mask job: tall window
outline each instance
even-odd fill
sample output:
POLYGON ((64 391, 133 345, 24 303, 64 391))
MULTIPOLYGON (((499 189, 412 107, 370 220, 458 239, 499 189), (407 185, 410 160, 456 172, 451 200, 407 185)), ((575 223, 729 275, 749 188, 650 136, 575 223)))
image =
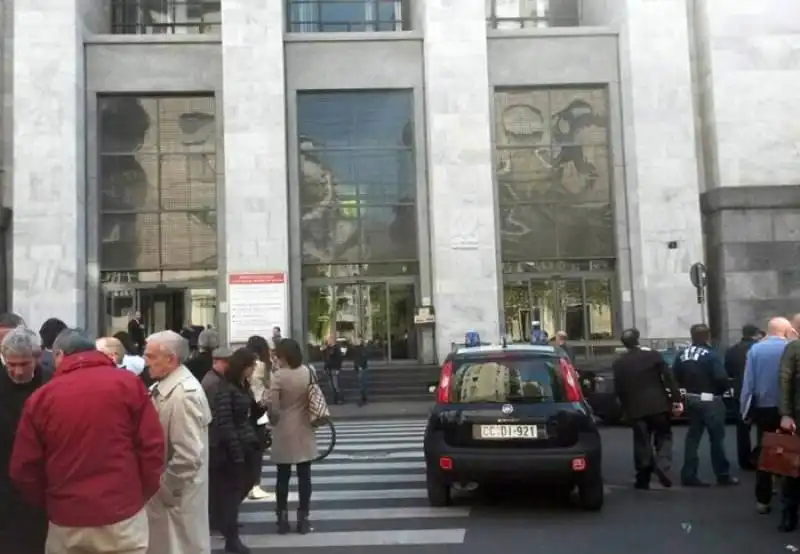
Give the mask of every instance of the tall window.
POLYGON ((502 255, 504 261, 525 261, 551 259, 609 258, 615 256, 610 189, 606 94, 604 89, 567 89, 533 90, 501 90, 495 94, 497 159, 496 164, 501 219, 502 255))
POLYGON ((504 301, 506 333, 515 340, 528 341, 532 321, 539 321, 546 331, 564 330, 573 341, 600 341, 612 337, 615 324, 615 247, 610 186, 607 97, 605 89, 591 88, 504 89, 495 93, 496 176, 500 210, 501 250, 505 280, 504 301))
POLYGON ((219 32, 221 20, 221 0, 111 0, 112 33, 117 34, 202 34, 219 32))
POLYGON ((305 264, 349 264, 387 262, 414 262, 418 259, 415 214, 416 188, 413 135, 413 110, 411 93, 406 91, 324 92, 302 93, 298 96, 298 121, 303 254, 305 264))
POLYGON ((410 30, 410 0, 287 0, 288 30, 292 32, 384 32, 410 30))
POLYGON ((113 96, 100 98, 100 166, 101 246, 100 263, 102 271, 139 271, 213 269, 217 268, 216 128, 214 99, 210 97, 182 97, 144 98, 113 96))

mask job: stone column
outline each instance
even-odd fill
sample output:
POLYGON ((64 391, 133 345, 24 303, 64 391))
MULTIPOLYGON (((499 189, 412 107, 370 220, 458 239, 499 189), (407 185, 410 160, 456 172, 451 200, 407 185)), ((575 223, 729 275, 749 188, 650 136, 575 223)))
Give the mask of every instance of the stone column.
POLYGON ((709 261, 709 298, 714 329, 722 342, 732 343, 740 338, 742 325, 748 323, 763 325, 772 317, 799 311, 800 289, 800 162, 797 127, 792 121, 800 85, 800 68, 793 53, 800 47, 800 4, 791 0, 766 0, 749 4, 745 10, 738 3, 721 0, 695 0, 693 11, 697 54, 697 72, 701 102, 702 140, 705 157, 706 190, 704 194, 709 261))
POLYGON ((48 317, 59 317, 70 325, 86 326, 86 315, 85 119, 84 58, 83 52, 84 16, 89 11, 81 0, 60 0, 56 2, 27 1, 14 3, 13 97, 12 222, 13 265, 12 306, 35 329, 48 317))
MULTIPOLYGON (((285 81, 283 41, 284 14, 282 1, 246 0, 222 0, 222 15, 224 166, 224 213, 227 273, 271 271, 289 273, 285 81)), ((287 301, 287 327, 289 310, 287 301)))
POLYGON ((491 126, 487 52, 485 0, 426 0, 423 4, 424 43, 432 268, 434 283, 433 303, 436 311, 436 344, 440 361, 447 353, 452 341, 463 342, 464 333, 471 328, 478 331, 484 341, 497 341, 499 337, 499 288, 495 199, 492 170, 491 126))
POLYGON ((625 173, 628 199, 630 247, 632 252, 633 295, 637 326, 645 337, 655 338, 688 337, 689 327, 701 321, 701 311, 688 272, 693 262, 704 261, 704 248, 699 199, 701 184, 694 115, 690 31, 686 2, 673 0, 628 0, 608 3, 621 27, 620 39, 623 112, 626 162, 625 173))

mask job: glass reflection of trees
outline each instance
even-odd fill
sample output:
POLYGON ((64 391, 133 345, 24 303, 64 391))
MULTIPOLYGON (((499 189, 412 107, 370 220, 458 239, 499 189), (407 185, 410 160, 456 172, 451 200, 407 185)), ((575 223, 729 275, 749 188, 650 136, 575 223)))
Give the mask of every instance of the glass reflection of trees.
POLYGON ((605 89, 520 89, 495 92, 496 130, 496 167, 501 217, 502 260, 522 260, 615 257, 611 203, 609 160, 607 134, 607 100, 605 89))
POLYGON ((106 270, 212 269, 217 267, 216 212, 216 129, 213 97, 182 97, 144 98, 113 96, 99 100, 100 143, 101 269, 106 270))
POLYGON ((300 188, 304 263, 311 264, 417 260, 415 201, 416 184, 413 141, 412 102, 410 91, 359 92, 304 93, 298 96, 298 121, 300 164, 300 188))

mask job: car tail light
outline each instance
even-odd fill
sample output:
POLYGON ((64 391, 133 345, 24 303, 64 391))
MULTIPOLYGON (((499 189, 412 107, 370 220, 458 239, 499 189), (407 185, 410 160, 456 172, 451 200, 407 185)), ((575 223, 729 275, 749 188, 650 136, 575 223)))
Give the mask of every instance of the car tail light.
POLYGON ((439 384, 437 392, 437 404, 445 404, 449 403, 452 376, 453 372, 453 365, 452 361, 446 361, 441 368, 439 384))
POLYGON ((572 470, 578 472, 586 470, 586 462, 584 458, 574 458, 571 463, 572 470))
POLYGON ((566 358, 561 358, 559 362, 559 366, 564 386, 565 401, 570 402, 576 402, 581 401, 583 397, 578 378, 577 373, 571 363, 566 358))
POLYGON ((439 461, 440 468, 445 471, 451 471, 453 467, 453 463, 451 458, 447 457, 441 457, 439 461))

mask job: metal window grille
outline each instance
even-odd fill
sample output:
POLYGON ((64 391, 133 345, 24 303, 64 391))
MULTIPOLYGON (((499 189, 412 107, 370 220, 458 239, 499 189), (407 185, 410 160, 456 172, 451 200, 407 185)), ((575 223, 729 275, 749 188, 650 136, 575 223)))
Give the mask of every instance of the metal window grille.
POLYGON ((221 2, 209 0, 111 0, 112 34, 206 34, 219 32, 221 21, 221 2))
POLYGON ((410 18, 411 20, 410 0, 287 0, 288 31, 301 33, 320 32, 393 32, 411 29, 410 18))
POLYGON ((515 0, 509 1, 487 0, 487 26, 492 29, 507 30, 531 28, 570 27, 580 26, 581 16, 581 5, 579 0, 515 0))

